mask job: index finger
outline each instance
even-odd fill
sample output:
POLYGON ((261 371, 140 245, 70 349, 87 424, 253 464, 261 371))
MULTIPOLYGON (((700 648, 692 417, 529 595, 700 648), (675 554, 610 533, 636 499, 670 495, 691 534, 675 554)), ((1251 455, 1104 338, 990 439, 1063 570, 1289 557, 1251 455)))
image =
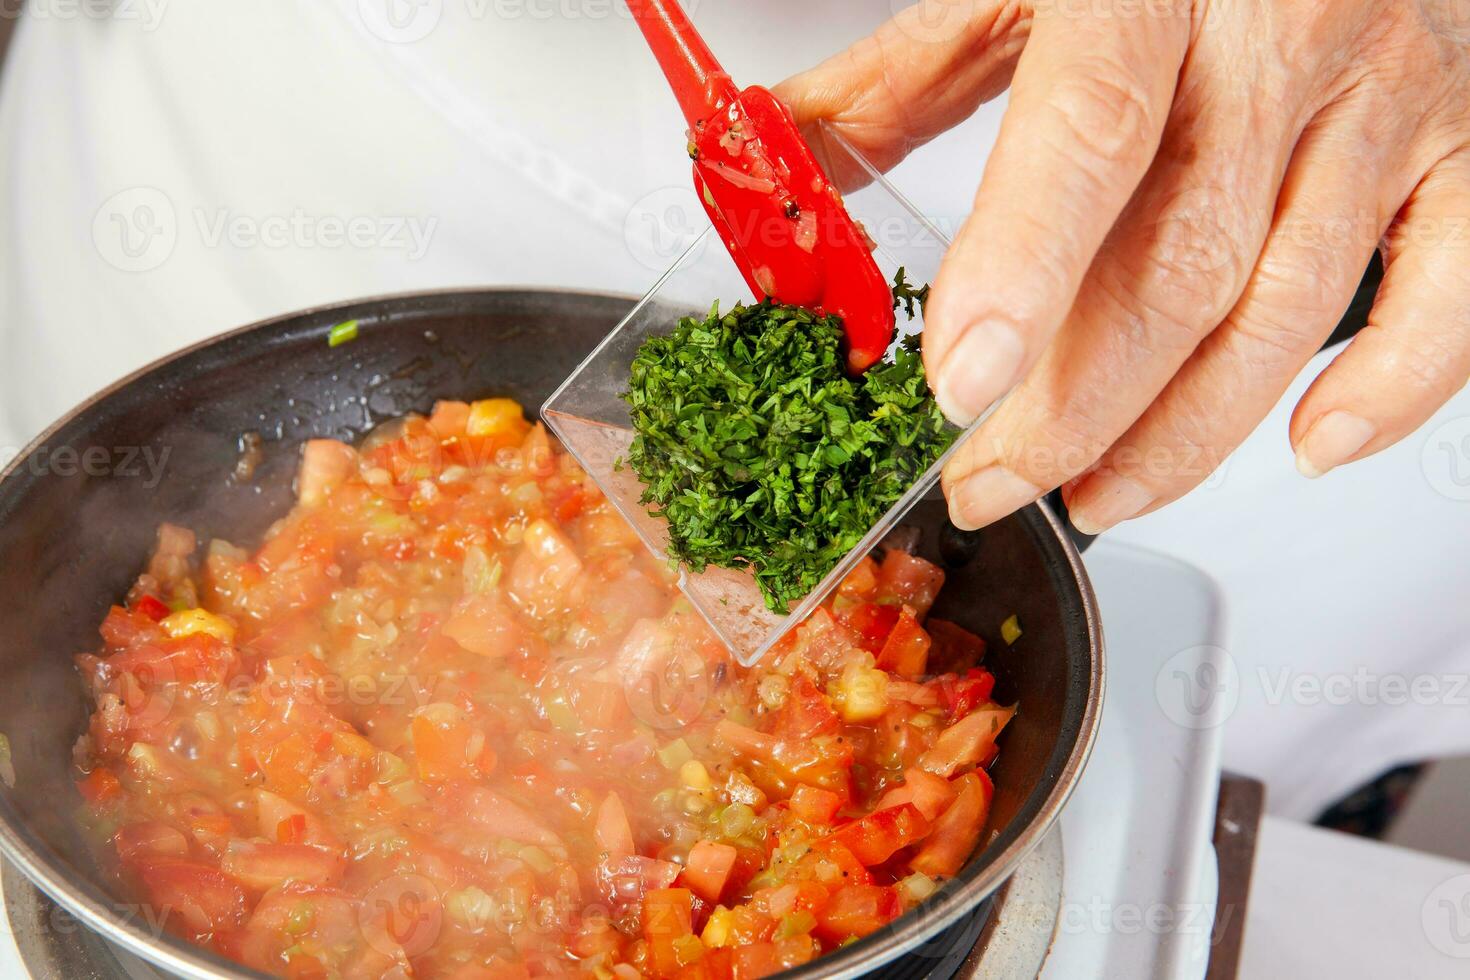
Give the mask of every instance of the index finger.
POLYGON ((1186 6, 1162 2, 1128 5, 1129 16, 1092 4, 1070 4, 1065 0, 1041 0, 1013 81, 1010 102, 970 214, 944 260, 925 311, 924 357, 939 405, 951 420, 966 426, 1026 373, 1067 316, 1088 267, 1158 150, 1192 29, 1186 6))

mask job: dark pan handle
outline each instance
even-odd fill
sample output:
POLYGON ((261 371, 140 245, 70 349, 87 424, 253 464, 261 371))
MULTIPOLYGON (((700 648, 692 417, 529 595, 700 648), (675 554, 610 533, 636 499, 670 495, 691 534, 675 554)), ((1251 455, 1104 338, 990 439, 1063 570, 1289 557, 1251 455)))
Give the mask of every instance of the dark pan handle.
MULTIPOLYGON (((1359 286, 1342 319, 1323 345, 1323 350, 1352 338, 1365 325, 1383 275, 1381 256, 1375 253, 1360 282, 1359 286)), ((1046 497, 1047 503, 1063 522, 1064 527, 1079 551, 1083 551, 1095 540, 1095 536, 1081 534, 1071 525, 1059 490, 1052 490, 1046 497)))

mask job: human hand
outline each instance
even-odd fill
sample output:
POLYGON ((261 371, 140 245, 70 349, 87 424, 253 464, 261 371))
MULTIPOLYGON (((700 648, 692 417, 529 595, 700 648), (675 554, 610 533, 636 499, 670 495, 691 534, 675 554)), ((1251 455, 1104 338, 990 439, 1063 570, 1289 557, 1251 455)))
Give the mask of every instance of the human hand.
POLYGON ((1367 325, 1310 387, 1294 411, 1289 434, 1299 470, 1311 477, 1386 448, 1422 424, 1470 376, 1470 0, 921 0, 849 50, 777 87, 802 124, 825 120, 884 169, 1009 87, 1010 102, 970 213, 947 254, 925 310, 924 359, 940 406, 964 425, 1014 385, 1014 391, 955 454, 943 475, 953 520, 962 527, 981 527, 1061 486, 1075 526, 1090 534, 1163 506, 1204 480, 1266 415, 1341 318, 1375 249, 1381 247, 1386 272, 1367 325))

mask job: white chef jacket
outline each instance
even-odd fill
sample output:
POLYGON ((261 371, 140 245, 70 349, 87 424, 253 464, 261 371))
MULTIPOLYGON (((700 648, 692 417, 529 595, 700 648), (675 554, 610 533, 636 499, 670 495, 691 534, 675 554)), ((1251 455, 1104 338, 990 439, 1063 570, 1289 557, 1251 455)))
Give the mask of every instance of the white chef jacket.
MULTIPOLYGON (((0 443, 13 448, 96 388, 180 345, 259 318, 330 301, 403 290, 512 283, 642 292, 676 253, 690 196, 680 117, 632 22, 616 0, 120 0, 110 5, 34 0, 11 48, 0 89, 0 443)), ((1310 484, 1294 472, 1284 434, 1289 398, 1230 461, 1221 479, 1165 511, 1109 533, 1189 560, 1217 578, 1228 600, 1226 764, 1268 780, 1271 810, 1302 818, 1391 763, 1470 750, 1470 693, 1455 684, 1470 668, 1470 567, 1460 551, 1470 534, 1470 439, 1460 421, 1470 410, 1463 394, 1430 426, 1396 449, 1310 484), (1397 675, 1420 692, 1395 697, 1397 675)), ((695 21, 741 83, 775 82, 865 35, 905 0, 685 0, 695 21)), ((967 210, 1002 109, 997 103, 909 159, 893 180, 943 226, 953 227, 967 210)))

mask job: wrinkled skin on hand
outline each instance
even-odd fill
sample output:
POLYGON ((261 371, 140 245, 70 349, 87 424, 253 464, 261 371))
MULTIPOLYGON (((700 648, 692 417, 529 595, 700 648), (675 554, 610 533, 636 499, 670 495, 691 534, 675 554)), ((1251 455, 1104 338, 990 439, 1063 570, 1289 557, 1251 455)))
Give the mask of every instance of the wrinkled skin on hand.
POLYGON ((1384 449, 1421 425, 1470 376, 1470 0, 922 0, 853 48, 778 87, 804 124, 824 119, 885 168, 1009 87, 1010 102, 969 215, 944 261, 927 311, 924 356, 940 405, 955 422, 969 422, 1008 389, 1015 389, 950 463, 944 476, 952 517, 963 527, 985 525, 1060 485, 1078 529, 1092 533, 1165 505, 1204 480, 1263 418, 1340 320, 1376 248, 1387 271, 1367 325, 1310 387, 1294 411, 1289 434, 1299 470, 1309 477, 1384 449))

